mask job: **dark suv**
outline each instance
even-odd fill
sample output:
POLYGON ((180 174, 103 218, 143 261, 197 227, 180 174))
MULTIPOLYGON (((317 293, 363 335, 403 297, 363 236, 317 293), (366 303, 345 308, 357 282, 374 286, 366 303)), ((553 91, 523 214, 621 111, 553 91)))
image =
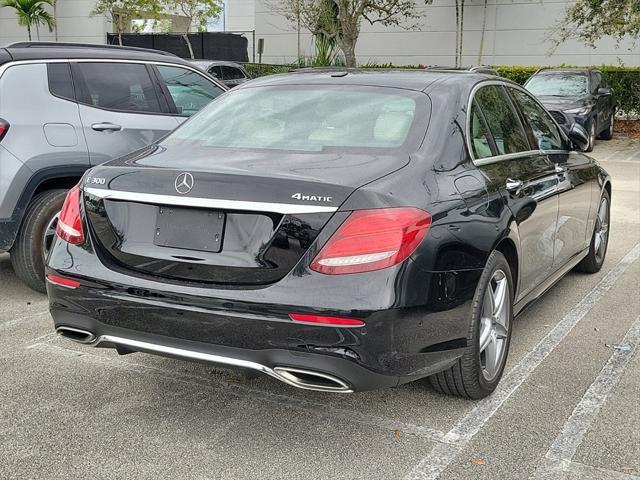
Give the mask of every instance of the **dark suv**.
POLYGON ((110 46, 30 42, 10 45, 0 50, 0 252, 9 251, 16 274, 33 289, 45 292, 42 251, 47 249, 53 234, 53 223, 69 188, 75 185, 89 167, 123 155, 157 141, 227 89, 220 82, 178 57, 163 52, 110 46))
POLYGON ((603 139, 608 140, 612 138, 616 104, 614 93, 601 72, 594 69, 542 69, 535 74, 525 83, 525 88, 538 97, 538 98, 562 127, 569 128, 574 121, 585 128, 589 134, 589 144, 586 151, 592 151, 597 137, 603 139))

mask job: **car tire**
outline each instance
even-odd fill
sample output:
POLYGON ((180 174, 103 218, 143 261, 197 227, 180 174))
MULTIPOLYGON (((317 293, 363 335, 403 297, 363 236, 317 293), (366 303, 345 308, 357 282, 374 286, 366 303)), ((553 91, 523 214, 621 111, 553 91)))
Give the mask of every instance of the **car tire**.
POLYGON ((609 124, 608 128, 602 132, 601 133, 599 137, 600 139, 607 140, 611 140, 613 136, 614 126, 615 115, 612 113, 609 124))
POLYGON ((594 228, 587 256, 576 266, 576 270, 587 273, 597 273, 601 269, 605 259, 608 245, 610 217, 610 194, 604 189, 599 205, 594 228))
POLYGON ((586 152, 592 152, 595 146, 596 134, 596 122, 595 118, 594 118, 591 123, 590 127, 588 131, 589 137, 589 143, 585 151, 586 152))
POLYGON ((513 319, 513 303, 514 291, 510 266, 503 254, 494 250, 490 255, 482 274, 473 299, 471 318, 467 338, 467 346, 463 355, 453 367, 429 377, 430 382, 436 391, 450 395, 473 399, 485 398, 494 391, 502 377, 509 349, 513 319), (500 309, 494 308, 496 298, 501 301, 500 309), (499 355, 492 355, 498 348, 499 355), (499 289, 504 293, 498 296, 499 289))
POLYGON ((61 209, 66 195, 66 190, 56 189, 42 192, 35 196, 28 207, 14 244, 10 252, 10 258, 14 271, 20 280, 37 292, 46 293, 44 274, 44 267, 43 242, 46 229, 53 221, 61 209))

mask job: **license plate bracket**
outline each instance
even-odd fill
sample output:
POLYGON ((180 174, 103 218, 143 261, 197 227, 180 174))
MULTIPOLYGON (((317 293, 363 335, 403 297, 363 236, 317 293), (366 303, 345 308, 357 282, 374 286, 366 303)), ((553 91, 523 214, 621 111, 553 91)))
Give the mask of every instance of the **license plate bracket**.
POLYGON ((222 248, 225 220, 225 213, 210 210, 164 206, 159 208, 156 221, 156 229, 154 235, 154 245, 162 247, 169 247, 189 250, 219 253, 222 248))

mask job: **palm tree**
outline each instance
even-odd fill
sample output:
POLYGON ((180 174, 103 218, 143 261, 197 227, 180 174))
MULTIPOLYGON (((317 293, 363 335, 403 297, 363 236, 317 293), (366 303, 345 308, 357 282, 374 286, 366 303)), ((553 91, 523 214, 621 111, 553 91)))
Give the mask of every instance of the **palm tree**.
POLYGON ((53 16, 44 9, 44 5, 48 5, 52 6, 52 0, 0 0, 0 7, 6 7, 13 8, 18 18, 18 24, 27 27, 29 41, 32 40, 31 30, 34 25, 37 29, 39 25, 46 25, 51 33, 55 24, 53 16))

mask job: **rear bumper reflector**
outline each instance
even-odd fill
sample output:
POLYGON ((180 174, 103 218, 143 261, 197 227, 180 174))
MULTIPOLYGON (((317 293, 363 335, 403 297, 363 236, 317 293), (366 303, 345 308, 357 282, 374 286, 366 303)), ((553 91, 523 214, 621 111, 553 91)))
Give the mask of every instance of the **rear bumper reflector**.
POLYGON ((326 316, 307 314, 293 313, 288 316, 296 322, 309 323, 331 326, 356 327, 364 326, 365 322, 358 319, 340 317, 326 316))
POLYGON ((67 288, 74 289, 82 285, 78 281, 50 274, 46 276, 48 282, 53 284, 67 288))

